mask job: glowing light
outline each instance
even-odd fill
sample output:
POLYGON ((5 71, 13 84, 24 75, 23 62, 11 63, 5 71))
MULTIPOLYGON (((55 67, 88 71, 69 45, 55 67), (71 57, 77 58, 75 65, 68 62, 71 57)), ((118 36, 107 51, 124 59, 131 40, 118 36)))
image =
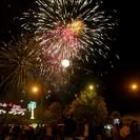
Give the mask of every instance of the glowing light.
POLYGON ((10 114, 17 115, 23 115, 21 116, 25 115, 26 109, 25 108, 21 108, 21 106, 19 105, 13 105, 11 109, 8 113, 10 114))
POLYGON ((36 102, 32 101, 30 101, 29 105, 28 103, 28 108, 30 112, 31 110, 31 114, 30 119, 35 119, 34 112, 35 107, 36 109, 36 102))
POLYGON ((65 59, 61 61, 62 66, 65 68, 69 67, 70 65, 70 61, 66 59, 65 59))
POLYGON ((5 114, 7 111, 8 114, 17 115, 23 115, 21 116, 25 115, 25 113, 27 109, 25 108, 23 108, 19 105, 14 104, 10 103, 9 104, 4 103, 0 103, 0 107, 3 107, 3 109, 0 109, 0 114, 5 114), (4 110, 8 108, 8 111, 4 110), (6 104, 6 106, 4 105, 6 104))
POLYGON ((94 90, 94 86, 93 85, 89 85, 88 89, 89 87, 89 90, 93 91, 91 90, 94 90))
POLYGON ((32 91, 33 93, 37 93, 39 90, 37 86, 33 86, 35 87, 32 87, 32 91))
POLYGON ((136 84, 132 84, 131 87, 132 90, 136 91, 138 89, 138 85, 136 84))
POLYGON ((6 111, 4 109, 0 109, 0 114, 6 114, 6 111))
POLYGON ((34 129, 39 125, 35 123, 29 125, 34 128, 34 129))
POLYGON ((107 130, 111 130, 113 127, 111 124, 107 124, 103 127, 107 130))
POLYGON ((5 103, 3 103, 3 107, 5 107, 6 109, 7 105, 6 103, 5 103))

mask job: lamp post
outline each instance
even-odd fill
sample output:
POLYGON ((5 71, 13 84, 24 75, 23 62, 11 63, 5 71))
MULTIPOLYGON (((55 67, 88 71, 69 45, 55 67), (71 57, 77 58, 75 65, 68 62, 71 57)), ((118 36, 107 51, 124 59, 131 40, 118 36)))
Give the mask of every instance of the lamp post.
POLYGON ((44 119, 44 110, 43 106, 44 102, 43 103, 44 98, 43 100, 44 94, 43 95, 44 91, 44 86, 39 84, 36 84, 32 86, 31 90, 32 94, 34 94, 39 102, 41 102, 39 104, 39 108, 41 108, 37 111, 40 111, 39 116, 38 116, 41 121, 45 120, 44 119))
POLYGON ((34 111, 37 105, 36 99, 37 99, 40 93, 40 88, 38 84, 32 84, 28 87, 31 87, 29 88, 30 94, 30 100, 32 101, 29 101, 28 106, 28 108, 31 113, 30 119, 35 119, 34 111))

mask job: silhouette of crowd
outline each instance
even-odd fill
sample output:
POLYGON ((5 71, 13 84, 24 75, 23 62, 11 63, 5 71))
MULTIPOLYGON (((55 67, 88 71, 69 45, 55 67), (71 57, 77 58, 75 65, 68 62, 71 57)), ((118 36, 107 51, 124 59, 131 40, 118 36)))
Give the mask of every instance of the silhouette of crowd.
POLYGON ((33 127, 29 124, 0 124, 0 140, 140 140, 140 126, 137 121, 132 121, 130 124, 122 123, 118 125, 116 124, 110 124, 106 127, 103 125, 97 126, 93 120, 87 120, 84 122, 80 123, 75 120, 72 116, 68 116, 67 118, 63 119, 63 121, 59 122, 52 122, 45 124, 39 124, 35 127, 33 127))

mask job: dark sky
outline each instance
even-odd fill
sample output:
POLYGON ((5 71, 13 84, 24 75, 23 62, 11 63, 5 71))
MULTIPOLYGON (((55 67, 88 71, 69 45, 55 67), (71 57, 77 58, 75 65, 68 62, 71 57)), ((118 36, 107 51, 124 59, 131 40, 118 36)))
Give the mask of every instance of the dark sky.
MULTIPOLYGON (((120 33, 119 35, 119 39, 112 45, 120 56, 120 60, 116 62, 118 64, 103 77, 103 81, 105 88, 105 96, 109 106, 112 108, 122 111, 133 111, 138 110, 137 107, 140 106, 140 91, 137 92, 139 92, 139 96, 135 97, 130 96, 130 91, 128 91, 128 84, 132 82, 130 81, 135 81, 140 83, 140 62, 139 64, 140 57, 139 53, 138 46, 136 43, 136 41, 132 41, 130 37, 127 39, 124 38, 125 43, 121 44, 120 37, 120 33)), ((7 33, 8 33, 10 29, 13 35, 14 32, 15 36, 19 32, 17 23, 15 23, 13 19, 21 14, 23 10, 27 11, 25 10, 32 4, 33 0, 0 0, 0 40, 5 40, 7 37, 7 33)), ((120 6, 121 4, 120 0, 104 0, 104 3, 105 7, 110 8, 114 8, 120 10, 120 6)))

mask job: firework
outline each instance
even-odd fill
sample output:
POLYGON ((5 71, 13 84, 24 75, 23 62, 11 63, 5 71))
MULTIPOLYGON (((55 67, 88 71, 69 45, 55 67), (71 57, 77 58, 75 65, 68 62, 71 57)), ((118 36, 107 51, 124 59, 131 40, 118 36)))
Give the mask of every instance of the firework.
POLYGON ((43 66, 43 77, 49 84, 53 84, 54 90, 55 88, 66 84, 63 84, 68 82, 74 72, 74 69, 79 68, 79 62, 89 62, 91 58, 95 62, 100 57, 107 58, 108 54, 110 50, 109 42, 114 38, 109 37, 114 32, 112 32, 118 24, 117 12, 113 11, 112 10, 113 14, 107 13, 103 8, 101 1, 93 0, 36 0, 35 3, 35 8, 30 9, 29 11, 24 13, 24 15, 21 19, 22 23, 22 35, 30 34, 34 35, 35 39, 38 43, 38 46, 40 54, 39 56, 42 62, 43 66), (70 67, 64 68, 61 62, 64 60, 70 60, 70 67))
POLYGON ((0 85, 5 88, 24 89, 24 87, 30 82, 28 81, 36 77, 37 73, 40 73, 41 67, 41 63, 38 54, 38 52, 35 41, 31 40, 31 41, 23 39, 22 40, 17 42, 13 41, 12 41, 9 43, 3 45, 0 49, 0 69, 1 77, 0 75, 1 81, 0 85))
POLYGON ((89 56, 93 56, 93 59, 96 59, 96 55, 98 54, 103 57, 106 58, 110 49, 107 42, 111 40, 109 34, 114 28, 118 23, 118 19, 114 18, 112 15, 108 15, 102 8, 102 2, 95 0, 38 0, 36 3, 37 6, 35 11, 34 9, 28 11, 21 19, 23 21, 22 28, 30 33, 34 33, 35 37, 39 41, 40 49, 42 53, 42 58, 46 63, 51 62, 51 64, 58 63, 65 59, 73 60, 74 59, 85 61, 89 61, 89 56))

